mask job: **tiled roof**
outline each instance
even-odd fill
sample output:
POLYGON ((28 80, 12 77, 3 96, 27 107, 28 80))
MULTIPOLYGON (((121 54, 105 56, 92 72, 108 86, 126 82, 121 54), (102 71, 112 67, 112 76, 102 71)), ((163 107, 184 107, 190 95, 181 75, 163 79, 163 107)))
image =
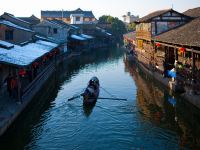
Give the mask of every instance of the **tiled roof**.
POLYGON ((39 22, 40 24, 40 19, 36 17, 33 15, 29 17, 17 17, 20 19, 30 23, 34 25, 38 24, 39 22))
MULTIPOLYGON (((41 57, 52 50, 58 46, 58 44, 51 42, 49 42, 40 40, 33 43, 28 43, 28 44, 24 46, 15 45, 14 44, 12 48, 8 50, 7 48, 1 48, 0 46, 0 63, 4 63, 13 65, 18 66, 25 66, 29 65, 37 59, 41 57)), ((8 42, 7 45, 9 44, 8 42)))
POLYGON ((79 29, 79 27, 69 24, 66 23, 61 20, 53 19, 54 20, 50 20, 50 21, 58 24, 62 26, 69 27, 67 28, 79 29))
POLYGON ((41 11, 41 16, 44 17, 52 17, 61 18, 62 16, 66 18, 66 17, 70 17, 71 14, 82 14, 85 16, 83 17, 95 18, 92 12, 93 11, 84 11, 79 8, 80 9, 77 9, 73 11, 41 11))
POLYGON ((187 11, 183 12, 183 14, 194 18, 199 17, 200 17, 200 7, 196 7, 198 8, 188 9, 187 11))
POLYGON ((1 24, 11 27, 15 28, 26 31, 30 32, 34 32, 34 31, 27 28, 25 28, 21 26, 15 24, 9 21, 2 19, 0 19, 0 24, 1 24))
POLYGON ((15 15, 9 14, 11 13, 3 12, 5 13, 1 16, 6 15, 20 22, 27 23, 25 24, 30 24, 30 23, 26 21, 14 16, 15 15))
POLYGON ((155 40, 163 42, 171 43, 176 44, 182 45, 193 46, 200 47, 200 18, 197 18, 193 20, 180 27, 176 28, 164 33, 159 35, 155 37, 155 40))
POLYGON ((151 13, 139 19, 138 22, 146 22, 152 19, 153 18, 163 14, 167 12, 173 10, 171 9, 167 9, 163 10, 159 10, 151 13))

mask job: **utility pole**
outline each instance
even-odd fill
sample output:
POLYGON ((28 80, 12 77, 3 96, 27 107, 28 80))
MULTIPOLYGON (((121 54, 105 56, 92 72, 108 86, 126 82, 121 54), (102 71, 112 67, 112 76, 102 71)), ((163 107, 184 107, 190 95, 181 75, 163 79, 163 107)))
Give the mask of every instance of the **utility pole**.
POLYGON ((62 10, 62 22, 63 20, 63 8, 62 10))

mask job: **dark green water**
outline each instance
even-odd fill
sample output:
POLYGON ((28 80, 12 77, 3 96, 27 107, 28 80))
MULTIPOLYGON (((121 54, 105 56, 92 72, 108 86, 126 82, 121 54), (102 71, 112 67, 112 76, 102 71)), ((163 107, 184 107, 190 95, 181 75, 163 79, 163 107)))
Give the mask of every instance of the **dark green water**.
POLYGON ((124 55, 122 49, 112 49, 110 50, 99 50, 95 53, 81 56, 67 63, 63 63, 54 75, 35 98, 33 103, 29 106, 23 114, 9 130, 4 136, 0 138, 0 150, 19 150, 23 149, 30 150, 70 150, 74 149, 87 150, 104 150, 108 149, 115 150, 160 150, 199 149, 200 141, 200 123, 199 110, 188 104, 182 99, 175 97, 170 93, 166 92, 163 87, 140 71, 135 64, 130 63, 124 59, 124 55), (126 98, 128 101, 110 100, 98 100, 95 106, 91 108, 83 107, 81 97, 69 102, 68 103, 67 99, 77 94, 81 93, 86 86, 89 79, 94 75, 99 78, 101 87, 100 97, 109 97, 114 96, 118 98, 126 98))

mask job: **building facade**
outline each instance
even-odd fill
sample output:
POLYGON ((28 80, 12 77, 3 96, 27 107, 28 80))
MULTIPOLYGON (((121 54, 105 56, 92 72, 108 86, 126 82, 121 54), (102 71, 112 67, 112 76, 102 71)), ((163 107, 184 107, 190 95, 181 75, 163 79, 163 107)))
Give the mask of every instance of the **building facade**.
POLYGON ((166 49, 159 51, 159 49, 155 49, 156 45, 156 40, 153 38, 156 36, 163 35, 161 34, 176 28, 190 21, 192 19, 191 18, 185 15, 175 11, 172 9, 168 9, 166 10, 162 10, 154 12, 144 17, 139 19, 136 23, 137 23, 136 28, 136 40, 137 46, 138 58, 146 67, 151 68, 152 64, 154 67, 155 65, 159 66, 158 68, 162 71, 164 70, 163 66, 163 62, 166 61, 170 64, 173 64, 175 60, 174 56, 174 52, 170 49, 168 50, 166 49))
MULTIPOLYGON (((200 46, 199 40, 200 35, 199 31, 200 23, 200 8, 194 8, 182 13, 177 12, 172 9, 166 10, 157 11, 150 14, 142 18, 137 22, 136 29, 136 45, 135 52, 138 53, 136 57, 141 66, 150 72, 150 74, 166 85, 171 89, 175 91, 183 92, 191 94, 191 90, 194 95, 200 95, 200 46), (166 79, 161 79, 163 75, 166 79)), ((195 104, 195 100, 191 100, 192 103, 195 104)))
POLYGON ((15 24, 22 27, 29 29, 31 29, 31 25, 33 25, 31 23, 26 21, 14 16, 13 14, 7 13, 5 12, 2 16, 1 14, 1 18, 2 18, 15 24))
POLYGON ((140 18, 137 16, 131 15, 131 12, 127 12, 127 14, 122 16, 123 18, 123 22, 128 24, 134 22, 138 20, 140 18))
POLYGON ((84 11, 79 8, 78 9, 71 11, 41 11, 41 20, 45 20, 46 19, 51 20, 55 19, 64 21, 65 23, 74 24, 96 24, 97 22, 97 21, 92 11, 84 11))
POLYGON ((26 28, 23 27, 6 20, 2 19, 0 19, 0 40, 6 41, 14 44, 20 44, 24 42, 26 42, 32 40, 32 36, 36 33, 33 30, 26 28))

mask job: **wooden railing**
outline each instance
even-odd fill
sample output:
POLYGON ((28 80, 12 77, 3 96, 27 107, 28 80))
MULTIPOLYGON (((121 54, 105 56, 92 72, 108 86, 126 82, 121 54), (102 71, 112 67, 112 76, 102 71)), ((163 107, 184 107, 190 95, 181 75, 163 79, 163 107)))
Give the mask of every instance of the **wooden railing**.
POLYGON ((41 73, 37 75, 35 79, 23 90, 22 100, 23 98, 24 97, 28 95, 26 94, 29 94, 32 90, 38 86, 38 83, 39 85, 41 81, 47 79, 49 77, 53 70, 55 70, 55 61, 52 62, 47 66, 46 67, 41 73))
POLYGON ((145 31, 137 31, 136 34, 136 38, 146 39, 150 40, 151 38, 151 32, 145 31))

